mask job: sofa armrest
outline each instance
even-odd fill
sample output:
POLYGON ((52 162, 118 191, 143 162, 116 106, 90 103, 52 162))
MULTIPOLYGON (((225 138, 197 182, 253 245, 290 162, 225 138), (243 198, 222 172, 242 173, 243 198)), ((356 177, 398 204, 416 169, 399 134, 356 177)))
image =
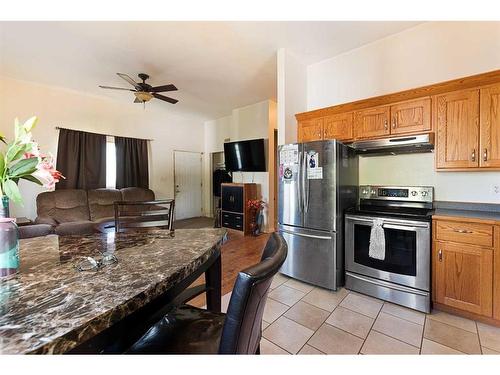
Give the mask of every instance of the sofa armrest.
POLYGON ((52 226, 53 227, 57 226, 58 224, 58 222, 54 219, 50 217, 46 216, 38 216, 35 220, 35 224, 47 224, 52 226))

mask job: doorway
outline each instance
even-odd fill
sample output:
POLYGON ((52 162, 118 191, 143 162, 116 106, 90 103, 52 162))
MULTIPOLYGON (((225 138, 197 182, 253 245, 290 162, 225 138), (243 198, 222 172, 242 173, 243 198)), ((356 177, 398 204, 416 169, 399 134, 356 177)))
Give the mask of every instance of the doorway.
POLYGON ((202 153, 185 151, 174 151, 174 175, 175 219, 178 220, 202 216, 202 153))

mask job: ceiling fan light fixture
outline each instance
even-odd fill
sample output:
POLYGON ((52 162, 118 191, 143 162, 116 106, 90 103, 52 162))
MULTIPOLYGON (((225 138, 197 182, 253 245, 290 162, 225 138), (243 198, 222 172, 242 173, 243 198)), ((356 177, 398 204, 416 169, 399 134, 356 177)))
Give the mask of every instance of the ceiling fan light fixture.
POLYGON ((147 92, 141 91, 137 91, 139 92, 135 92, 134 94, 138 100, 139 100, 142 102, 147 102, 153 98, 153 95, 147 92))

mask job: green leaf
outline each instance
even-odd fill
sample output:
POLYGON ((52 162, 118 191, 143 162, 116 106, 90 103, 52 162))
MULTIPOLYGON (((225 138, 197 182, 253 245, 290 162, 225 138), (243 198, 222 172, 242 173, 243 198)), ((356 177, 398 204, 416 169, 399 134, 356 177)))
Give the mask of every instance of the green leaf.
POLYGON ((28 146, 28 144, 23 144, 19 145, 12 145, 9 149, 6 155, 6 164, 10 164, 14 161, 19 160, 24 154, 27 150, 28 146))
POLYGON ((26 133, 31 132, 34 127, 38 121, 38 118, 35 116, 33 116, 24 123, 23 128, 24 129, 26 133))
POLYGON ((23 159, 18 162, 8 169, 8 176, 11 177, 21 176, 23 175, 30 174, 36 171, 36 167, 38 164, 38 158, 32 157, 34 158, 23 159))
POLYGON ((41 182, 35 177, 31 175, 26 175, 19 178, 24 179, 37 184, 41 186, 43 186, 43 183, 41 182))
POLYGON ((17 185, 14 181, 10 180, 8 180, 3 183, 3 190, 4 192, 13 202, 18 203, 22 203, 22 198, 19 189, 17 185))

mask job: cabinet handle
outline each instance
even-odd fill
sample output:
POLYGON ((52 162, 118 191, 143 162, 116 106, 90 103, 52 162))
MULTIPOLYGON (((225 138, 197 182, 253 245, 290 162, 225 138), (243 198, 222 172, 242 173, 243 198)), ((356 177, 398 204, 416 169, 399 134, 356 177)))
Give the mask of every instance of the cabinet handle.
POLYGON ((458 233, 465 233, 469 234, 473 233, 473 231, 462 229, 455 229, 454 231, 458 233))
POLYGON ((488 149, 486 148, 485 147, 483 157, 483 161, 484 161, 486 162, 488 158, 488 149))
POLYGON ((442 252, 441 248, 438 252, 438 258, 439 262, 442 262, 442 252))
POLYGON ((471 155, 471 161, 475 162, 476 156, 476 152, 475 148, 474 148, 471 155))
POLYGON ((384 122, 384 129, 387 130, 388 130, 388 122, 386 119, 384 122))
POLYGON ((396 129, 397 125, 397 119, 395 118, 393 119, 392 128, 395 129, 396 129))

